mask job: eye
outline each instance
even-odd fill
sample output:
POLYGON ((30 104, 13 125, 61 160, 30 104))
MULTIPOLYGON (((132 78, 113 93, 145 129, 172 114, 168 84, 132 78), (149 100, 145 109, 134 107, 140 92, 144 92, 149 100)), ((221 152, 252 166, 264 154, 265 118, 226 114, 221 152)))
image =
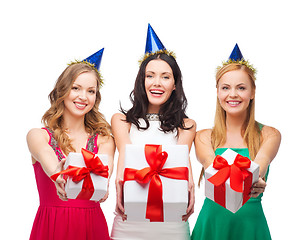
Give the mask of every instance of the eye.
POLYGON ((230 88, 227 86, 222 86, 222 88, 220 89, 224 90, 228 90, 230 88))
POLYGON ((239 86, 238 89, 240 90, 244 90, 247 89, 243 86, 239 86))
POLYGON ((166 79, 170 79, 170 77, 169 76, 165 76, 162 78, 166 79))
POLYGON ((75 91, 79 90, 79 87, 75 86, 71 86, 73 87, 71 89, 75 91))
POLYGON ((97 92, 94 90, 89 90, 89 93, 94 94, 97 92))
POLYGON ((147 73, 146 78, 152 78, 154 77, 150 74, 148 74, 147 73))

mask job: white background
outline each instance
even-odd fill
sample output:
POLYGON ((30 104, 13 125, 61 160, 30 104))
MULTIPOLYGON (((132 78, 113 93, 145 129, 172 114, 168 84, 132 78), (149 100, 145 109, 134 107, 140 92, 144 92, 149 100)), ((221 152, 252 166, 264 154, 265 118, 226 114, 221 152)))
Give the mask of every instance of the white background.
MULTIPOLYGON (((138 0, 122 1, 36 1, 5 1, 0 8, 1 35, 0 39, 1 93, 1 172, 0 239, 28 239, 39 202, 33 170, 25 138, 28 130, 34 127, 41 127, 40 119, 50 105, 47 96, 52 89, 57 78, 69 62, 76 59, 81 60, 105 46, 101 67, 101 71, 105 81, 100 109, 109 121, 114 113, 118 111, 120 102, 125 109, 131 107, 128 96, 133 87, 139 65, 138 60, 144 53, 147 30, 147 24, 150 23, 166 48, 175 51, 184 78, 183 83, 189 103, 187 111, 189 117, 197 122, 198 130, 212 127, 214 117, 216 94, 214 75, 216 67, 226 60, 237 42, 243 54, 257 69, 256 119, 264 124, 276 127, 282 134, 282 143, 278 155, 271 165, 268 183, 263 200, 264 209, 273 239, 300 239, 305 236, 303 219, 306 213, 304 202, 305 170, 304 137, 306 133, 303 119, 305 94, 305 59, 306 53, 305 14, 303 1, 266 1, 177 1, 138 0)), ((114 173, 111 180, 109 199, 101 205, 111 230, 115 200, 114 173)), ((204 199, 203 186, 196 188, 196 199, 195 212, 190 218, 190 226, 192 230, 204 199)), ((201 167, 196 159, 192 148, 191 156, 195 182, 197 181, 201 167)))

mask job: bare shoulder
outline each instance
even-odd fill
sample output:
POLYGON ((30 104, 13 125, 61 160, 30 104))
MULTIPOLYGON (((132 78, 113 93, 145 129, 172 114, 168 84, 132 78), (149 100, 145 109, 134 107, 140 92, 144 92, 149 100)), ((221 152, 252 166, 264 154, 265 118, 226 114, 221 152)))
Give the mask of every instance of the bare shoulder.
POLYGON ((115 137, 118 132, 126 132, 128 133, 130 129, 131 125, 132 124, 126 121, 126 116, 124 114, 120 113, 117 113, 113 115, 111 121, 111 125, 112 131, 115 137))
POLYGON ((43 129, 39 128, 34 128, 30 130, 27 134, 26 138, 28 143, 33 141, 37 140, 39 141, 44 140, 48 141, 49 140, 49 136, 47 132, 43 129))
POLYGON ((117 148, 119 149, 121 147, 125 147, 125 144, 129 144, 130 142, 129 134, 131 126, 131 123, 130 123, 126 121, 126 117, 124 114, 120 113, 117 113, 113 115, 111 121, 111 125, 112 133, 113 133, 117 148))
POLYGON ((184 124, 186 128, 192 128, 195 132, 196 130, 196 122, 192 119, 188 118, 184 118, 184 124))
POLYGON ((114 138, 111 136, 106 136, 98 135, 97 146, 98 144, 98 153, 105 153, 110 155, 113 156, 116 148, 114 138))
POLYGON ((196 123, 193 119, 185 118, 184 121, 184 125, 186 129, 184 129, 178 128, 178 132, 180 136, 192 135, 194 138, 196 131, 196 123))
POLYGON ((103 144, 114 144, 114 140, 112 136, 108 136, 98 135, 97 145, 98 143, 98 145, 103 144))
POLYGON ((281 139, 281 133, 275 128, 270 126, 266 126, 266 124, 262 129, 262 134, 263 140, 266 140, 272 138, 276 139, 280 141, 281 139))
POLYGON ((126 116, 124 114, 120 113, 115 113, 112 117, 111 122, 112 126, 114 124, 126 123, 126 116))
POLYGON ((194 120, 187 118, 185 118, 184 121, 185 128, 187 128, 188 129, 184 129, 178 128, 178 144, 187 144, 190 149, 193 142, 195 136, 196 130, 196 123, 194 120))
POLYGON ((210 144, 211 140, 212 129, 203 129, 198 131, 197 131, 195 140, 198 141, 203 142, 201 143, 209 142, 210 144))

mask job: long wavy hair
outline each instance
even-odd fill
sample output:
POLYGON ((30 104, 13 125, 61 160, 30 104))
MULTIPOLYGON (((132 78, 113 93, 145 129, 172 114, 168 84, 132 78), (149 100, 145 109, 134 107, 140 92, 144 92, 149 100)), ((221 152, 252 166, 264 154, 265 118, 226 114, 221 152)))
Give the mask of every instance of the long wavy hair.
POLYGON ((97 83, 96 99, 95 103, 93 107, 85 116, 84 120, 85 126, 85 130, 91 135, 95 134, 99 134, 103 136, 111 136, 111 131, 110 126, 104 117, 102 113, 99 112, 99 106, 101 99, 101 95, 99 89, 100 83, 99 81, 100 77, 96 71, 92 67, 85 63, 76 63, 67 67, 59 77, 56 83, 54 88, 49 95, 51 106, 45 113, 42 118, 42 121, 45 126, 53 131, 56 139, 60 147, 66 155, 70 152, 75 152, 75 149, 71 146, 71 141, 65 131, 63 124, 63 114, 65 110, 64 100, 69 94, 71 90, 73 84, 76 79, 80 74, 88 72, 92 72, 96 75, 97 83))
POLYGON ((166 54, 161 53, 150 56, 141 63, 135 83, 134 88, 130 94, 130 99, 133 105, 132 108, 126 111, 121 108, 121 112, 126 115, 126 121, 133 124, 137 126, 137 128, 145 130, 149 128, 150 124, 146 116, 148 109, 149 101, 145 89, 145 73, 147 64, 152 60, 160 59, 168 63, 172 70, 174 78, 175 84, 175 90, 173 90, 171 95, 167 101, 160 107, 159 113, 159 117, 161 124, 161 130, 166 133, 176 130, 177 128, 186 129, 191 129, 185 127, 184 118, 188 118, 185 112, 187 105, 187 100, 183 89, 182 80, 182 75, 179 67, 176 61, 173 57, 166 54), (139 118, 145 119, 146 126, 141 128, 139 118))
MULTIPOLYGON (((251 160, 254 160, 258 151, 260 147, 261 141, 261 133, 259 123, 255 121, 255 97, 251 100, 247 109, 247 115, 244 123, 242 129, 241 135, 248 148, 251 160)), ((215 150, 225 144, 226 140, 226 135, 227 131, 226 126, 226 113, 220 104, 219 100, 217 99, 215 118, 211 136, 211 142, 214 150, 215 150)), ((216 74, 216 87, 218 87, 219 80, 225 73, 236 70, 241 70, 245 71, 248 75, 251 82, 252 90, 254 91, 256 90, 255 79, 254 71, 244 65, 236 63, 233 63, 226 65, 219 69, 216 74)), ((199 179, 199 184, 202 177, 204 173, 203 167, 199 179)))

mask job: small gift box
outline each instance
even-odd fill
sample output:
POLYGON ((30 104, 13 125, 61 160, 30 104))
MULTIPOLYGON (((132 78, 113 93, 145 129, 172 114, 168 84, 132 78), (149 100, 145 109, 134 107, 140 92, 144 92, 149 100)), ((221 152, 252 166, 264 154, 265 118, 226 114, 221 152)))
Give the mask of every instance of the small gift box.
POLYGON ((188 201, 188 173, 189 153, 187 145, 126 145, 125 157, 124 186, 124 206, 127 217, 127 221, 140 221, 163 222, 177 222, 182 221, 182 217, 186 212, 188 201))
POLYGON ((98 154, 96 155, 88 150, 82 149, 81 153, 75 153, 73 152, 69 153, 64 166, 64 170, 56 174, 51 177, 55 181, 59 174, 63 174, 67 178, 67 182, 65 186, 65 190, 67 195, 67 198, 72 199, 77 199, 98 201, 104 197, 107 191, 108 185, 108 156, 105 154, 98 154))
POLYGON ((208 167, 205 171, 205 196, 234 213, 238 211, 249 199, 249 195, 252 184, 258 181, 259 175, 259 165, 252 161, 248 158, 242 156, 231 149, 227 149, 221 156, 216 156, 213 164, 208 167))

